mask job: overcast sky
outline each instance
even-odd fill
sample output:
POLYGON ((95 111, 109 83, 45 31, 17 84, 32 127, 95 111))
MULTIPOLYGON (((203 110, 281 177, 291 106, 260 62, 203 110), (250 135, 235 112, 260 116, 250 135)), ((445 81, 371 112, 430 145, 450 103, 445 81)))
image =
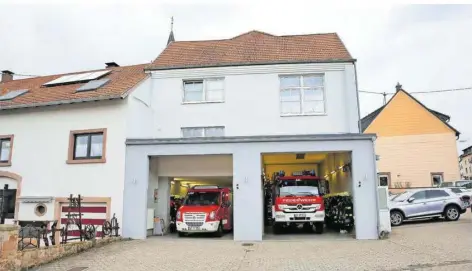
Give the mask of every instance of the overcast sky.
MULTIPOLYGON (((351 5, 342 9, 306 3, 296 5, 264 4, 216 4, 211 1, 200 4, 191 4, 187 1, 178 4, 132 1, 127 4, 89 4, 97 1, 76 4, 59 4, 49 1, 34 5, 32 0, 19 5, 17 1, 0 1, 0 70, 7 69, 20 74, 43 75, 101 68, 105 62, 114 61, 121 65, 149 63, 164 49, 168 37, 171 15, 175 20, 174 29, 176 40, 196 40, 229 38, 254 29, 277 35, 336 32, 340 35, 351 53, 358 61, 359 90, 380 92, 394 92, 394 87, 398 80, 408 92, 468 87, 472 87, 472 6, 458 5, 402 6, 366 8, 355 8, 351 5)), ((434 94, 419 94, 413 95, 431 108, 451 116, 451 124, 463 133, 458 144, 459 149, 472 144, 472 123, 469 115, 472 110, 472 90, 434 94)), ((383 104, 382 96, 362 93, 361 98, 361 111, 362 117, 383 104)))

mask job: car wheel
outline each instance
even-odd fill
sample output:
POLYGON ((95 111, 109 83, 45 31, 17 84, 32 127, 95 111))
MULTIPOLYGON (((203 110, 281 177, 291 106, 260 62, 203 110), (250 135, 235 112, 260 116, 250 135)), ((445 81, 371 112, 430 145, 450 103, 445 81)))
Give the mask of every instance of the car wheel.
POLYGON ((223 227, 221 222, 220 221, 217 231, 215 232, 215 236, 218 237, 222 237, 224 233, 223 231, 223 227))
POLYGON ((390 214, 391 225, 394 226, 400 226, 403 222, 404 218, 403 214, 399 211, 392 211, 390 214))
POLYGON ((447 221, 456 221, 458 220, 460 216, 460 212, 458 207, 454 206, 449 206, 445 208, 444 215, 447 221))
POLYGON ((316 223, 314 223, 315 231, 315 233, 320 234, 322 234, 324 230, 324 223, 320 222, 316 223))

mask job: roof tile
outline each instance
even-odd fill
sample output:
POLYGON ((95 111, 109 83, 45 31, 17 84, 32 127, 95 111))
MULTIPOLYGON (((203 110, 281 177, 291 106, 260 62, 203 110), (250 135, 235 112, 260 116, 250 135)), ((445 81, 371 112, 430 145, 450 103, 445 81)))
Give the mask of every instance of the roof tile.
POLYGON ((82 100, 94 100, 111 98, 115 98, 123 95, 141 81, 147 76, 144 72, 145 64, 138 65, 108 68, 113 71, 102 78, 107 78, 111 81, 104 86, 93 91, 83 92, 76 92, 76 89, 85 84, 84 82, 46 87, 42 86, 43 84, 58 78, 64 75, 84 73, 88 71, 65 74, 54 75, 30 78, 26 79, 14 80, 8 82, 0 83, 0 96, 12 91, 23 89, 28 89, 28 92, 12 100, 0 102, 0 110, 34 106, 38 106, 45 105, 49 103, 67 103, 82 100))
POLYGON ((241 65, 247 65, 279 63, 300 63, 319 62, 352 61, 354 60, 339 37, 336 33, 301 35, 277 36, 258 31, 251 31, 229 39, 221 40, 191 41, 176 41, 169 44, 166 48, 146 69, 169 69, 199 67, 207 67, 241 65))

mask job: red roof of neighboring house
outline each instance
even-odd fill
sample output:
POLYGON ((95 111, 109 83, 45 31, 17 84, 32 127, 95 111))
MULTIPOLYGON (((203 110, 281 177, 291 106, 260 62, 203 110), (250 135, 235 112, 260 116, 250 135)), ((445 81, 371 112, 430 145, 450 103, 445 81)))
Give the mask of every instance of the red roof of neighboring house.
POLYGON ((64 104, 92 101, 116 99, 120 99, 125 98, 131 89, 148 76, 144 72, 144 67, 148 64, 141 64, 131 66, 113 67, 99 70, 78 72, 65 74, 45 76, 16 80, 0 83, 0 96, 4 95, 11 91, 28 89, 28 92, 11 100, 4 101, 0 101, 0 110, 64 104), (105 70, 110 70, 112 72, 100 78, 101 79, 106 78, 110 81, 105 85, 95 90, 82 92, 76 92, 77 88, 85 84, 84 82, 52 86, 42 86, 46 83, 65 75, 77 74, 105 70))
POLYGON ((273 64, 296 63, 337 62, 350 62, 355 61, 350 54, 339 37, 336 33, 280 36, 277 36, 258 31, 251 31, 229 39, 219 40, 191 41, 177 41, 171 42, 159 56, 146 68, 151 70, 207 67, 273 64))

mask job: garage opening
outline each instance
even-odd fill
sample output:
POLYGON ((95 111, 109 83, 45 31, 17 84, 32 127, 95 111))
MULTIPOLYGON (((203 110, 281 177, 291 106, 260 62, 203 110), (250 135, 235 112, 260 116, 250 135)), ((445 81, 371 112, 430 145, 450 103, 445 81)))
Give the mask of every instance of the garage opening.
POLYGON ((162 156, 150 158, 150 169, 148 197, 148 236, 157 235, 163 235, 167 238, 200 238, 211 237, 233 239, 232 233, 233 227, 233 195, 232 191, 233 181, 233 160, 231 155, 183 155, 181 156, 162 156))
POLYGON ((263 171, 262 181, 263 191, 264 239, 331 238, 355 238, 355 223, 353 211, 354 210, 352 194, 353 188, 351 169, 351 152, 312 152, 308 153, 263 153, 261 159, 263 171))

